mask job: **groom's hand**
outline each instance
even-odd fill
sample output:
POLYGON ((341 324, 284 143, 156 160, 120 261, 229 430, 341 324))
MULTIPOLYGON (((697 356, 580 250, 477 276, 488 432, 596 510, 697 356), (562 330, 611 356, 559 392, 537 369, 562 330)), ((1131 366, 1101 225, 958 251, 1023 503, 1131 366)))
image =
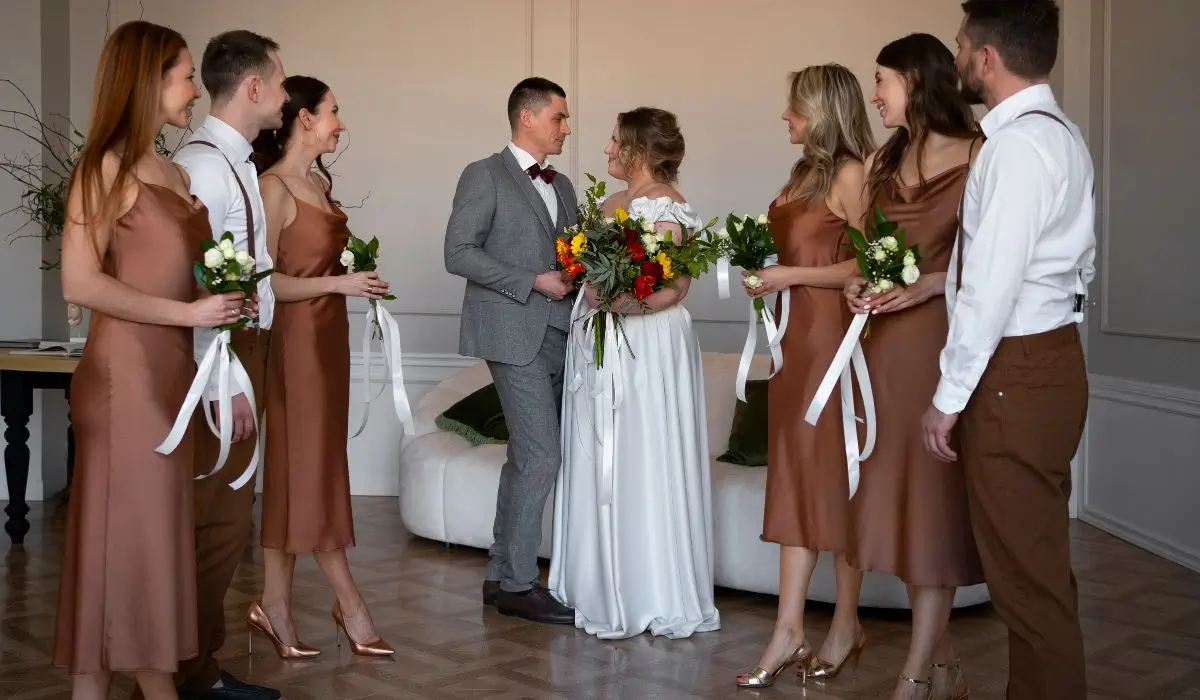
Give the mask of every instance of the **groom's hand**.
POLYGON ((571 286, 566 279, 566 275, 564 271, 548 271, 540 274, 535 278, 534 289, 548 298, 554 300, 561 300, 571 292, 571 286))
MULTIPOLYGON (((231 398, 232 427, 231 442, 237 442, 250 437, 253 432, 253 415, 248 400, 244 394, 240 393, 231 398)), ((214 423, 220 430, 220 421, 219 402, 214 402, 212 406, 214 415, 214 423)))

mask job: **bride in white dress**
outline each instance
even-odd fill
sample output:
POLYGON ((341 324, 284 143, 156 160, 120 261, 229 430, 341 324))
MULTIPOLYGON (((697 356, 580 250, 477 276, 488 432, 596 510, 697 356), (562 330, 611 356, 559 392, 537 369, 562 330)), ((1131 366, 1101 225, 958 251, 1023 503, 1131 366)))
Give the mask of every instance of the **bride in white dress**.
MULTIPOLYGON (((679 275, 675 287, 662 289, 644 300, 651 308, 641 309, 631 300, 615 310, 624 313, 620 346, 609 335, 601 374, 594 365, 590 330, 584 330, 595 299, 587 289, 576 307, 568 346, 562 419, 563 468, 557 480, 549 590, 564 604, 575 609, 576 626, 602 639, 625 639, 645 632, 677 639, 721 627, 713 595, 713 536, 706 411, 700 351, 688 311, 681 305, 691 280, 679 275)), ((617 208, 657 224, 658 230, 679 237, 704 225, 672 185, 684 154, 684 142, 673 114, 650 107, 621 114, 606 150, 609 175, 627 183, 629 188, 603 200, 603 215, 611 217, 617 208)))

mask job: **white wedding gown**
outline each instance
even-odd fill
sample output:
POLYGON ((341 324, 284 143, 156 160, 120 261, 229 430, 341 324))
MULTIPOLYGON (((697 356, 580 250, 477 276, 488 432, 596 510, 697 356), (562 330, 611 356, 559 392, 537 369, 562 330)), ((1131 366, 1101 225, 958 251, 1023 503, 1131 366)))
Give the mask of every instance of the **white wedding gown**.
MULTIPOLYGON (((592 334, 583 323, 594 312, 583 303, 576 305, 568 346, 562 416, 563 465, 556 483, 549 589, 559 601, 574 608, 576 626, 602 639, 625 639, 649 630, 653 635, 680 638, 721 627, 713 593, 713 539, 709 455, 701 356, 688 311, 680 304, 654 313, 624 315, 622 343, 618 347, 609 331, 602 370, 593 361, 592 334)), ((652 221, 679 221, 691 229, 703 226, 689 206, 665 198, 632 200, 629 215, 652 221)))

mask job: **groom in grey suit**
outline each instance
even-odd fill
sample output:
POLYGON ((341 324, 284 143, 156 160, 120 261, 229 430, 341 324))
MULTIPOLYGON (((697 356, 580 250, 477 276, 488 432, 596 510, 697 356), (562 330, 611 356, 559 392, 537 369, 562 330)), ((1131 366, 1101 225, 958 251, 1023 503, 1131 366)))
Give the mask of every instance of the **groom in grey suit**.
POLYGON ((545 166, 547 156, 561 154, 564 141, 570 133, 565 91, 553 82, 537 77, 523 80, 511 91, 507 107, 513 140, 501 151, 466 167, 459 179, 445 238, 445 266, 450 273, 467 279, 462 309, 459 353, 486 360, 501 402, 510 436, 498 491, 493 543, 483 586, 483 600, 504 614, 547 623, 574 624, 574 611, 559 603, 539 581, 538 558, 544 508, 561 464, 560 416, 567 337, 574 294, 556 260, 555 239, 560 232, 577 221, 577 200, 568 177, 545 166))

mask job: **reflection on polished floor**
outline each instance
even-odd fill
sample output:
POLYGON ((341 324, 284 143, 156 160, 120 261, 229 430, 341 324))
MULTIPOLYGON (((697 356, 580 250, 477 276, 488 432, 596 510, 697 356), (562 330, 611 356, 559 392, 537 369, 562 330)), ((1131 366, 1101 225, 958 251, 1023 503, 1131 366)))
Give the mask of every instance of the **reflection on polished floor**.
MULTIPOLYGON (((803 687, 792 673, 785 673, 776 687, 765 691, 736 691, 732 680, 737 671, 751 667, 772 628, 775 598, 721 590, 718 596, 723 630, 676 641, 645 636, 621 642, 600 642, 573 628, 543 626, 505 618, 482 606, 478 598, 485 553, 416 539, 402 529, 395 498, 356 498, 354 503, 359 547, 351 552, 352 566, 382 635, 398 650, 393 660, 361 659, 335 645, 330 592, 311 559, 301 561, 297 570, 295 618, 302 640, 324 651, 313 661, 283 662, 260 640, 250 658, 242 615, 261 589, 258 546, 248 549, 226 604, 231 639, 223 652, 223 665, 236 675, 281 689, 288 700, 624 699, 793 698, 888 698, 907 645, 906 613, 863 611, 869 641, 859 668, 822 686, 803 687)), ((1073 530, 1092 698, 1200 699, 1200 576, 1078 522, 1073 530)), ((70 697, 68 676, 48 664, 53 638, 59 556, 66 510, 55 501, 35 506, 30 516, 33 527, 22 549, 0 540, 0 598, 4 610, 0 628, 0 698, 19 700, 66 700, 70 697)), ((1002 699, 1006 664, 1005 631, 988 605, 955 614, 953 627, 974 700, 1002 699)), ((813 605, 809 613, 808 632, 818 643, 829 623, 830 606, 813 605)), ((121 680, 123 698, 130 682, 121 680)))

